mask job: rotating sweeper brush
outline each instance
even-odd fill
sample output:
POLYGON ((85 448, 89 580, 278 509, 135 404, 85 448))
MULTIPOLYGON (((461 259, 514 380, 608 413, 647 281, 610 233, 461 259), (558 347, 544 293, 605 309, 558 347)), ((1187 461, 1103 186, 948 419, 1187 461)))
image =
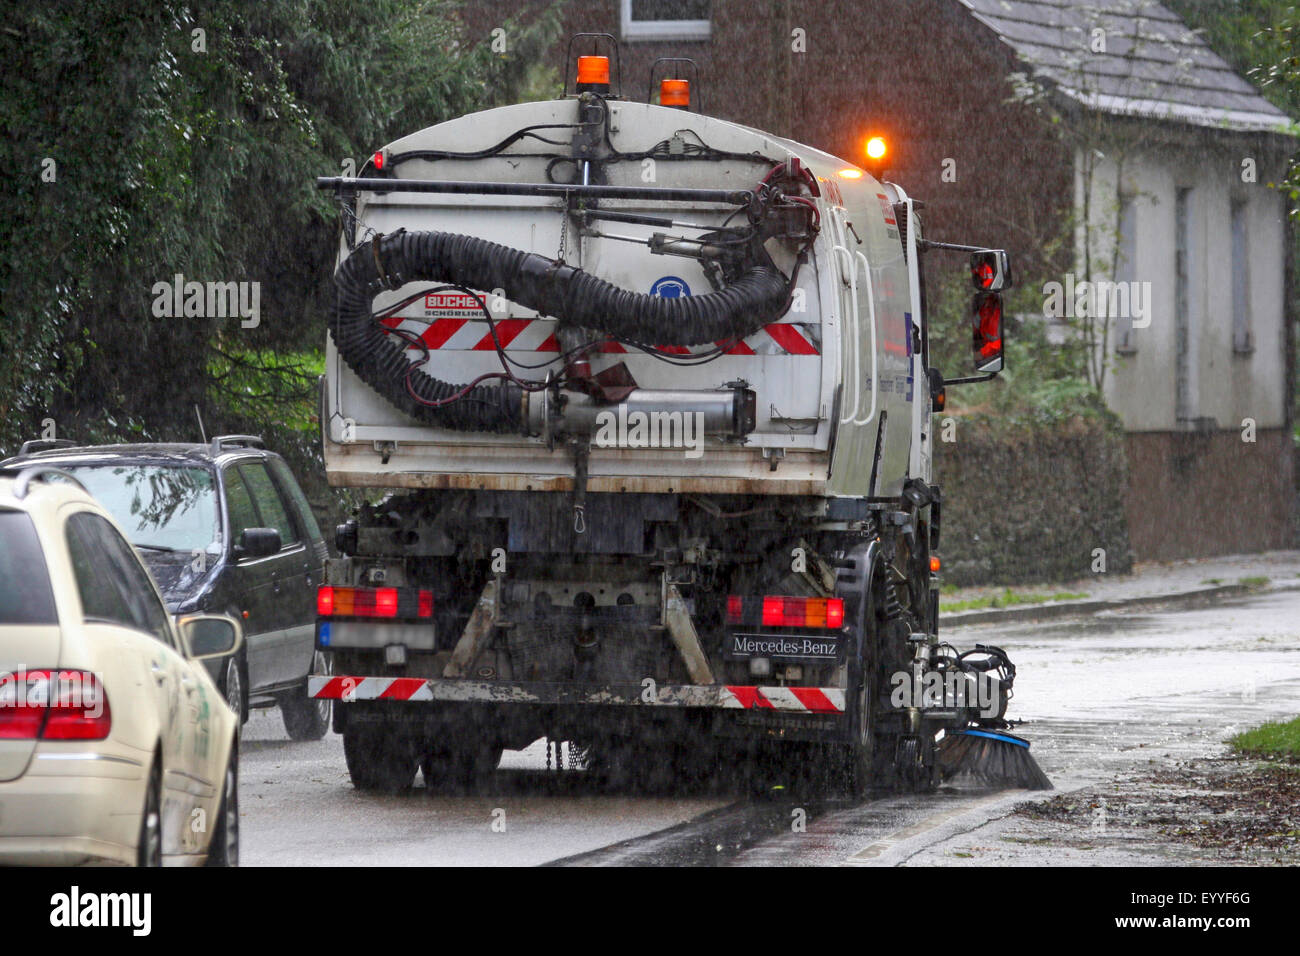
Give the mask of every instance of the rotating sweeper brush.
POLYGON ((959 655, 956 660, 957 667, 965 674, 983 681, 996 690, 996 705, 993 710, 981 711, 971 727, 948 731, 938 745, 936 755, 941 780, 946 783, 989 789, 1052 790, 1053 786, 1030 752, 1030 742, 1006 731, 1005 708, 1011 697, 1016 670, 1005 651, 992 645, 977 645, 974 649, 959 655))
POLYGON ((947 734, 939 744, 937 754, 941 778, 944 782, 962 784, 991 789, 1052 790, 1053 786, 1030 753, 1029 741, 1003 731, 970 728, 947 734))

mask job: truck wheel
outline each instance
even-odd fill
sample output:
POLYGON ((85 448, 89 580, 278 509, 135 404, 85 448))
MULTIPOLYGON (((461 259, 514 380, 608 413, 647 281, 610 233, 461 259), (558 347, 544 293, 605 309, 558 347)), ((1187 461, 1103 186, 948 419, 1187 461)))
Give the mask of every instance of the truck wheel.
POLYGON ((432 791, 450 790, 475 792, 486 788, 500 761, 504 748, 491 745, 481 745, 470 749, 430 752, 421 757, 420 767, 426 788, 432 791))
POLYGON ((361 790, 394 793, 407 790, 412 786, 417 765, 416 747, 408 735, 382 725, 351 723, 343 732, 345 761, 354 786, 361 790))
POLYGON ((932 737, 904 735, 894 732, 879 737, 876 742, 877 753, 876 766, 877 777, 881 785, 898 792, 911 793, 931 793, 937 786, 937 763, 935 759, 935 745, 932 737))
POLYGON ((937 762, 935 758, 936 747, 932 737, 920 737, 911 736, 903 738, 898 751, 897 765, 898 777, 903 788, 909 792, 918 793, 932 792, 937 786, 937 762))
POLYGON ((845 748, 844 771, 845 787, 851 797, 858 798, 864 797, 875 782, 874 741, 870 716, 870 699, 867 675, 862 675, 859 680, 860 686, 852 713, 853 727, 853 739, 845 748))
MULTIPOLYGON (((309 741, 320 740, 329 728, 331 720, 331 702, 326 699, 317 700, 307 696, 306 683, 280 698, 279 704, 285 729, 290 738, 295 741, 309 741)), ((328 665, 322 652, 316 651, 313 657, 311 674, 320 675, 328 674, 328 665)))
POLYGON ((591 747, 588 768, 600 789, 622 792, 646 793, 651 791, 656 781, 655 768, 664 755, 649 747, 638 748, 619 738, 604 739, 591 747))

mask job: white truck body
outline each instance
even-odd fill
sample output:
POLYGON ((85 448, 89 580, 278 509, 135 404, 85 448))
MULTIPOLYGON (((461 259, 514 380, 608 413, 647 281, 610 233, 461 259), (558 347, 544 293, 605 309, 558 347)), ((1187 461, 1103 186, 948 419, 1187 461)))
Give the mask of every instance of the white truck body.
MULTIPOLYGON (((591 448, 588 483, 591 492, 660 492, 892 497, 898 494, 911 465, 928 478, 917 392, 927 387, 913 329, 920 317, 917 288, 900 238, 895 203, 909 203, 901 190, 816 149, 713 118, 642 103, 610 102, 611 126, 624 150, 680 136, 689 143, 696 137, 719 150, 801 160, 819 179, 821 229, 788 314, 705 366, 679 368, 630 348, 613 346, 592 359, 594 372, 622 361, 642 388, 708 389, 742 378, 757 391, 757 426, 742 446, 710 438, 698 458, 659 448, 591 448), (883 438, 876 485, 869 487, 878 437, 883 438)), ((330 482, 336 486, 568 491, 573 485, 573 457, 537 437, 452 431, 411 422, 343 364, 331 340, 327 357, 325 460, 330 482)), ((357 238, 404 229, 466 233, 535 253, 564 259, 625 289, 707 292, 710 284, 697 260, 649 253, 634 242, 578 236, 560 200, 538 197, 362 192, 356 202, 357 238)), ((418 300, 400 312, 403 328, 435 344, 425 370, 443 380, 465 382, 501 367, 478 306, 456 292, 418 300)), ((572 99, 511 106, 458 118, 390 143, 389 154, 425 149, 486 149, 520 127, 574 122, 572 99)), ((765 168, 752 162, 700 161, 622 163, 608 168, 610 185, 646 185, 670 175, 674 186, 749 189, 765 168)), ((554 320, 483 290, 511 358, 534 366, 557 359, 554 320)), ((405 161, 403 179, 545 182, 545 160, 512 157, 509 151, 496 159, 405 161)), ((734 210, 714 204, 605 200, 601 208, 719 225, 734 210)), ((418 291, 422 283, 409 283, 376 299, 377 310, 418 291)), ((617 222, 602 231, 647 238, 655 227, 617 222)))
MULTIPOLYGON (((637 747, 669 745, 687 773, 709 764, 718 737, 785 746, 798 741, 860 790, 885 773, 925 788, 936 778, 935 734, 981 719, 961 701, 891 704, 890 682, 943 669, 963 687, 1002 666, 1004 655, 977 667, 952 656, 936 636, 941 493, 931 482, 931 412, 941 404, 941 377, 929 364, 920 253, 944 245, 923 240, 914 202, 900 189, 835 156, 737 124, 585 89, 557 101, 520 104, 453 119, 388 144, 356 177, 319 180, 338 193, 344 211, 321 409, 325 465, 332 486, 389 491, 340 527, 318 606, 317 647, 331 655, 333 673, 310 678, 310 696, 338 701, 334 719, 357 787, 409 787, 417 760, 428 780, 493 767, 501 752, 544 737, 573 741, 605 771, 642 759, 637 747), (629 407, 651 417, 650 429, 634 432, 629 407), (711 425, 686 433, 686 416, 711 425)), ((1000 290, 1010 271, 1003 252, 974 249, 976 287, 978 370, 1001 367, 1000 290)))

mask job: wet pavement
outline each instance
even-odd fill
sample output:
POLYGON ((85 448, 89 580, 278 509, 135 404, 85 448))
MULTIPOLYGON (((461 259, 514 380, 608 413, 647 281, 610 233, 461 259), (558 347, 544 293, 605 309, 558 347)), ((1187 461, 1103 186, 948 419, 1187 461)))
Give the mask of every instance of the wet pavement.
POLYGON ((1018 804, 1049 799, 1053 794, 967 792, 949 788, 921 796, 880 794, 861 803, 807 800, 785 789, 754 797, 737 790, 679 796, 602 791, 582 771, 547 772, 545 746, 507 753, 487 793, 453 797, 417 789, 400 796, 371 796, 353 791, 344 768, 341 739, 332 733, 319 743, 293 744, 286 739, 276 711, 256 712, 246 728, 242 761, 243 859, 244 865, 531 865, 553 862, 581 865, 669 864, 684 865, 997 865, 1073 863, 1104 864, 1223 862, 1222 855, 1162 836, 1157 827, 1108 826, 1094 804, 1099 793, 1132 796, 1161 772, 1166 786, 1181 770, 1227 753, 1226 738, 1253 725, 1300 714, 1300 591, 1276 589, 1199 608, 1099 614, 1082 620, 1002 624, 947 629, 944 637, 961 646, 982 642, 1004 646, 1019 668, 1011 716, 1027 721, 1016 731, 1031 740, 1039 763, 1062 792, 1082 795, 1073 817, 1016 813, 1018 804))

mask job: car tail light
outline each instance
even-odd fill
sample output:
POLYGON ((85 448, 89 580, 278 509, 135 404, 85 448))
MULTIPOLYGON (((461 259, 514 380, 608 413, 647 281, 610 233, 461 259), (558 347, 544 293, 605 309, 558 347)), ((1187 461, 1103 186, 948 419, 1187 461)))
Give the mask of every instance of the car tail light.
POLYGON ((106 692, 95 674, 79 670, 27 670, 0 676, 0 739, 101 740, 107 738, 111 729, 111 712, 106 692))
POLYGON ((844 617, 843 599, 837 598, 802 597, 769 595, 758 598, 729 595, 727 602, 727 619, 729 624, 760 624, 765 627, 800 627, 824 629, 838 629, 843 627, 844 617))
POLYGON ((433 616, 434 600, 432 592, 425 589, 340 587, 326 585, 318 587, 317 612, 319 617, 344 617, 400 619, 429 618, 433 616))
POLYGON ((0 739, 22 739, 33 740, 38 737, 44 717, 44 708, 26 705, 26 684, 17 687, 18 678, 11 674, 7 674, 0 678, 0 739))

